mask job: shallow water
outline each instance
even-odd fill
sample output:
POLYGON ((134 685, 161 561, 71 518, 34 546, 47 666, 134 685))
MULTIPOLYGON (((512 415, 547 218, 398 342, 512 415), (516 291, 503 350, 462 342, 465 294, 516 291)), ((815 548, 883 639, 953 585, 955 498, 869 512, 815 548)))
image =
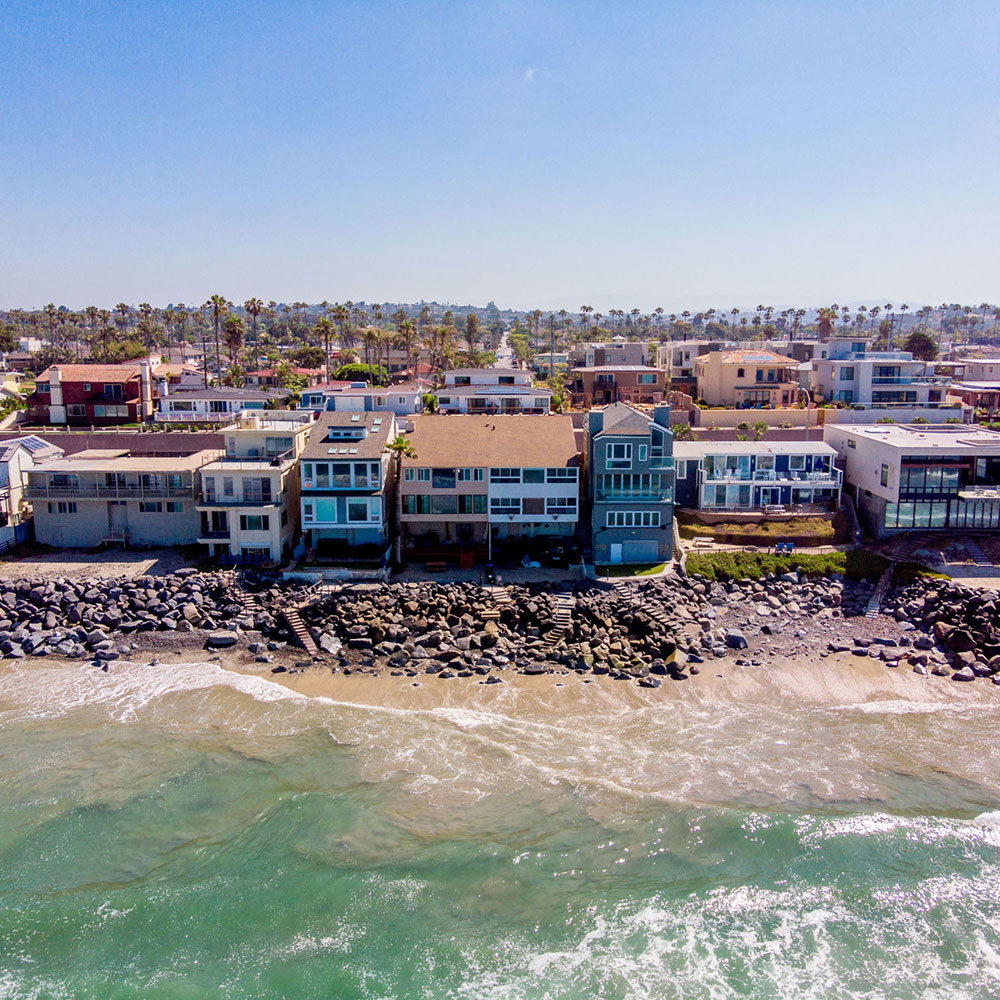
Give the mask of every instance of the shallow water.
POLYGON ((14 667, 0 681, 0 998, 447 997, 462 998, 994 997, 1000 990, 1000 753, 995 747, 998 709, 893 703, 828 708, 672 703, 649 708, 555 713, 514 697, 499 710, 401 711, 307 699, 267 681, 195 664, 123 667, 106 676, 83 666, 14 667))

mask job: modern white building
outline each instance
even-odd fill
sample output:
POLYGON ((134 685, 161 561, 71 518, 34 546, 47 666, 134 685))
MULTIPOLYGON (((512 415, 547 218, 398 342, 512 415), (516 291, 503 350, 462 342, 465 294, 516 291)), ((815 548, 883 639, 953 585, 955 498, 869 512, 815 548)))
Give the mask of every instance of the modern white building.
POLYGON ((935 374, 931 363, 915 360, 909 351, 870 351, 863 340, 832 340, 828 358, 812 360, 812 388, 814 397, 819 400, 878 408, 923 406, 937 408, 946 402, 949 378, 935 374))
POLYGON ((29 520, 32 514, 32 509, 26 495, 29 471, 46 462, 60 458, 64 455, 63 449, 46 441, 35 435, 23 435, 0 442, 0 544, 12 543, 17 535, 16 528, 29 520))
POLYGON ((674 441, 674 460, 676 483, 676 502, 678 506, 707 510, 730 511, 761 509, 768 506, 782 506, 793 510, 800 507, 839 505, 842 481, 841 470, 835 466, 836 451, 828 444, 818 441, 674 441))
POLYGON ((423 412, 424 407, 423 396, 431 390, 431 383, 419 380, 394 385, 373 387, 364 382, 316 386, 301 393, 299 408, 315 411, 342 412, 387 412, 402 416, 423 412))
POLYGON ((494 414, 541 414, 548 413, 551 407, 552 390, 532 386, 533 377, 531 372, 517 369, 487 368, 467 368, 444 372, 444 384, 437 392, 438 409, 443 413, 494 414))
POLYGON ((226 454, 200 468, 200 489, 197 507, 202 519, 198 541, 208 547, 210 555, 227 562, 251 563, 278 562, 288 558, 298 534, 299 524, 299 474, 298 457, 303 450, 313 423, 311 414, 298 411, 243 411, 234 425, 222 429, 226 439, 226 454))
POLYGON ((911 530, 946 529, 954 530, 1000 529, 1000 432, 957 424, 864 425, 829 424, 824 427, 824 440, 834 448, 845 469, 845 485, 855 501, 859 517, 875 537, 911 530))
POLYGON ((288 395, 287 391, 268 389, 231 388, 210 386, 209 388, 200 388, 177 390, 159 398, 155 420, 172 423, 230 423, 244 410, 261 410, 279 405, 288 395))

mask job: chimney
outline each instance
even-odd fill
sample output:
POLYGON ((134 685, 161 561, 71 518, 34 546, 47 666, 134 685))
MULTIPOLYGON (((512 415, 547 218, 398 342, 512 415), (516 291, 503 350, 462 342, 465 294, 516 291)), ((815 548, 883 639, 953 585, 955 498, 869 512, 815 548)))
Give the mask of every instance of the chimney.
POLYGON ((140 364, 141 385, 140 396, 140 419, 145 420, 152 419, 153 407, 151 365, 148 359, 144 359, 140 364))
POLYGON ((53 424, 67 424, 67 410, 64 404, 63 389, 61 383, 61 369, 57 366, 51 366, 50 371, 50 393, 49 422, 53 424))

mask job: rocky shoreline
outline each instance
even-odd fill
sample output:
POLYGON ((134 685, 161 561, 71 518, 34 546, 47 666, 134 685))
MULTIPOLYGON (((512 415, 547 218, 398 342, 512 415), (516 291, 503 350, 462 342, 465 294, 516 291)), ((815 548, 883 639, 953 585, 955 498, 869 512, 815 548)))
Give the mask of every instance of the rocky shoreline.
POLYGON ((0 588, 0 655, 7 659, 49 656, 92 661, 105 666, 141 653, 227 648, 276 673, 315 668, 334 672, 400 676, 477 677, 484 683, 502 683, 504 673, 606 675, 647 687, 694 678, 708 665, 762 667, 773 657, 824 657, 836 652, 877 659, 890 667, 966 681, 987 678, 1000 685, 1000 628, 993 595, 938 579, 921 577, 886 594, 879 616, 866 616, 875 584, 832 577, 809 580, 791 572, 766 580, 720 583, 674 573, 655 579, 604 584, 593 581, 485 589, 474 584, 437 582, 347 585, 319 597, 300 585, 283 583, 246 590, 233 585, 232 574, 182 570, 168 577, 124 578, 94 583, 68 580, 16 580, 0 588), (322 652, 312 659, 296 646, 281 608, 296 607, 322 652))

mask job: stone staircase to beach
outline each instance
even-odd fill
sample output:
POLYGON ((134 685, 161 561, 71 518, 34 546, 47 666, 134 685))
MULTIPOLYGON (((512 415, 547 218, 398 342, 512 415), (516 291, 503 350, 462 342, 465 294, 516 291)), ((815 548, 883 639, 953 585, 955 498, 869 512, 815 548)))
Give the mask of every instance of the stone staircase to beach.
POLYGON ((556 599, 556 604, 553 614, 553 627, 547 635, 549 642, 554 645, 572 633, 573 612, 576 604, 576 599, 569 595, 558 595, 556 599))
POLYGON ((498 621, 503 608, 511 604, 511 599, 506 587, 498 586, 488 586, 483 588, 491 600, 491 604, 481 612, 481 617, 484 622, 491 621, 498 621))
POLYGON ((881 605, 890 584, 894 567, 890 565, 882 575, 870 599, 866 608, 865 615, 866 619, 871 619, 877 617, 881 609, 881 605))
POLYGON ((967 538, 963 540, 963 544, 976 566, 982 566, 987 567, 993 565, 992 561, 984 552, 977 541, 972 538, 967 538))

